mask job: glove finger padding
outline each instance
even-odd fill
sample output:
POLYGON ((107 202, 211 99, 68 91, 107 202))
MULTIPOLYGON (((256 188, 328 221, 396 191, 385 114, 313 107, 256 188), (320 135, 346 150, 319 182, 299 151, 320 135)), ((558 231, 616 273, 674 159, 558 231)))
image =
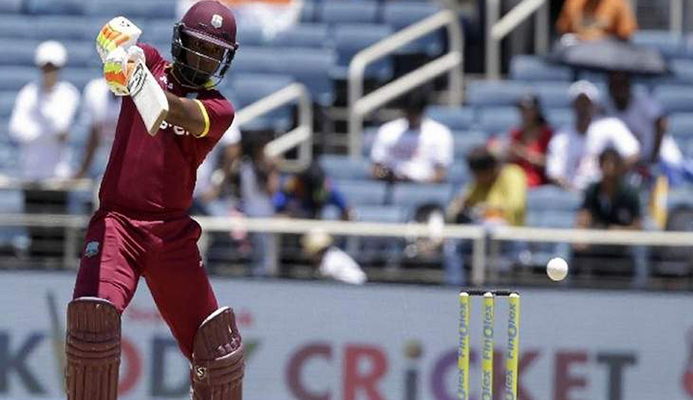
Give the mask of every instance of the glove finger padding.
POLYGON ((97 36, 96 41, 96 49, 101 59, 104 64, 110 53, 120 47, 128 48, 136 43, 142 33, 140 29, 125 17, 119 16, 108 22, 101 30, 97 36))

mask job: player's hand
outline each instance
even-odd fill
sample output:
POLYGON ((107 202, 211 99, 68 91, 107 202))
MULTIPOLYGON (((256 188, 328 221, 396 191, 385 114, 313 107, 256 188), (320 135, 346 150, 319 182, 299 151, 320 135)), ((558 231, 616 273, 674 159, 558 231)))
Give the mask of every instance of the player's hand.
POLYGON ((127 51, 120 47, 108 54, 104 63, 103 71, 105 79, 110 90, 117 96, 126 96, 130 94, 128 86, 128 82, 135 65, 139 62, 145 62, 145 58, 143 50, 136 46, 131 46, 127 51))
POLYGON ((104 64, 108 56, 111 52, 121 47, 127 49, 137 43, 137 41, 142 32, 140 29, 125 17, 119 16, 108 22, 100 31, 96 39, 96 50, 104 64))

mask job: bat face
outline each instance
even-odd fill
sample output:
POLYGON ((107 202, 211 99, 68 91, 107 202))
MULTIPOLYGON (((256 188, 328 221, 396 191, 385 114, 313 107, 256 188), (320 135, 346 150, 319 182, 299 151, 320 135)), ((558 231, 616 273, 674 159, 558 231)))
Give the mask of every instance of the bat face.
POLYGON ((168 103, 163 90, 144 63, 140 61, 135 66, 128 83, 128 87, 130 91, 130 95, 140 114, 149 134, 153 137, 157 133, 168 112, 168 103))

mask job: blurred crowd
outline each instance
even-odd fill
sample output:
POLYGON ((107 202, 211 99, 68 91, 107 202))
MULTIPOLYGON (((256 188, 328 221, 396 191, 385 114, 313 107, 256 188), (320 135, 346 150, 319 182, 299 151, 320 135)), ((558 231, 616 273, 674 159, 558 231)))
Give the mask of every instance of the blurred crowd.
MULTIPOLYGON (((649 93, 634 90, 630 73, 610 72, 606 92, 587 80, 578 80, 569 88, 574 124, 553 127, 547 120, 537 93, 527 92, 516 105, 522 123, 507 132, 496 132, 484 145, 471 150, 465 158, 470 177, 451 202, 416 213, 418 222, 442 217, 447 223, 463 224, 524 226, 526 221, 528 191, 550 185, 565 191, 580 193, 582 201, 573 224, 575 228, 644 230, 662 228, 661 221, 652 221, 645 204, 655 204, 654 189, 663 177, 668 185, 679 185, 692 178, 689 166, 673 138, 667 134, 667 116, 649 93)), ((61 78, 60 72, 67 60, 67 50, 58 41, 46 41, 37 47, 34 60, 41 77, 20 90, 10 119, 9 134, 21 146, 21 178, 27 182, 60 178, 97 179, 103 171, 118 117, 119 99, 112 95, 101 78, 88 83, 81 95, 73 84, 61 78), (84 152, 75 167, 67 162, 69 136, 77 118, 88 120, 89 131, 84 152)), ((336 209, 341 220, 355 220, 348 193, 343 192, 316 160, 297 174, 280 173, 279 162, 266 154, 266 145, 275 138, 275 132, 242 132, 234 124, 200 168, 191 212, 200 215, 322 219, 326 208, 336 209)), ((454 159, 455 138, 448 127, 426 115, 432 94, 426 90, 415 90, 399 101, 402 116, 379 126, 370 150, 371 178, 391 184, 401 183, 436 184, 448 182, 454 159)), ((625 0, 567 0, 556 24, 557 32, 589 41, 611 36, 626 41, 638 27, 632 12, 625 0)), ((298 239, 307 257, 322 275, 352 283, 363 283, 366 278, 357 262, 339 247, 340 241, 318 230, 298 239)), ((236 250, 249 256, 252 274, 265 275, 276 269, 270 249, 279 245, 274 235, 233 231, 231 237, 236 250)), ((463 242, 435 242, 430 247, 445 254, 443 262, 448 283, 465 284, 463 242)), ((587 263, 597 255, 633 257, 640 266, 646 254, 640 250, 628 254, 609 248, 576 244, 571 248, 575 261, 587 263)), ((522 249, 503 249, 512 257, 522 249)))

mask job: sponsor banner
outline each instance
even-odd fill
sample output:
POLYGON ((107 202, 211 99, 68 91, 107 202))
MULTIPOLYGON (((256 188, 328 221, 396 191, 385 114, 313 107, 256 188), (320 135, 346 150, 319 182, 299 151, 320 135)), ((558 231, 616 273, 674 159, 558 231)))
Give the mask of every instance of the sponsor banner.
MULTIPOLYGON (((408 286, 378 286, 350 287, 321 282, 290 282, 216 279, 213 283, 220 303, 234 306, 248 351, 245 395, 247 399, 280 400, 455 400, 457 391, 458 297, 455 289, 408 286)), ((679 294, 552 290, 524 290, 520 310, 519 398, 525 400, 614 400, 693 400, 693 381, 691 296, 679 294)), ((70 274, 0 272, 0 399, 46 399, 62 397, 62 355, 65 307, 72 293, 74 276, 70 274)), ((120 399, 184 399, 188 394, 188 367, 143 283, 123 317, 123 358, 120 381, 120 399)), ((481 299, 473 298, 470 318, 471 340, 471 399, 481 400, 480 364, 482 333, 481 299)), ((504 346, 508 341, 507 298, 497 298, 494 332, 496 349, 494 380, 495 399, 502 399, 504 346)))

